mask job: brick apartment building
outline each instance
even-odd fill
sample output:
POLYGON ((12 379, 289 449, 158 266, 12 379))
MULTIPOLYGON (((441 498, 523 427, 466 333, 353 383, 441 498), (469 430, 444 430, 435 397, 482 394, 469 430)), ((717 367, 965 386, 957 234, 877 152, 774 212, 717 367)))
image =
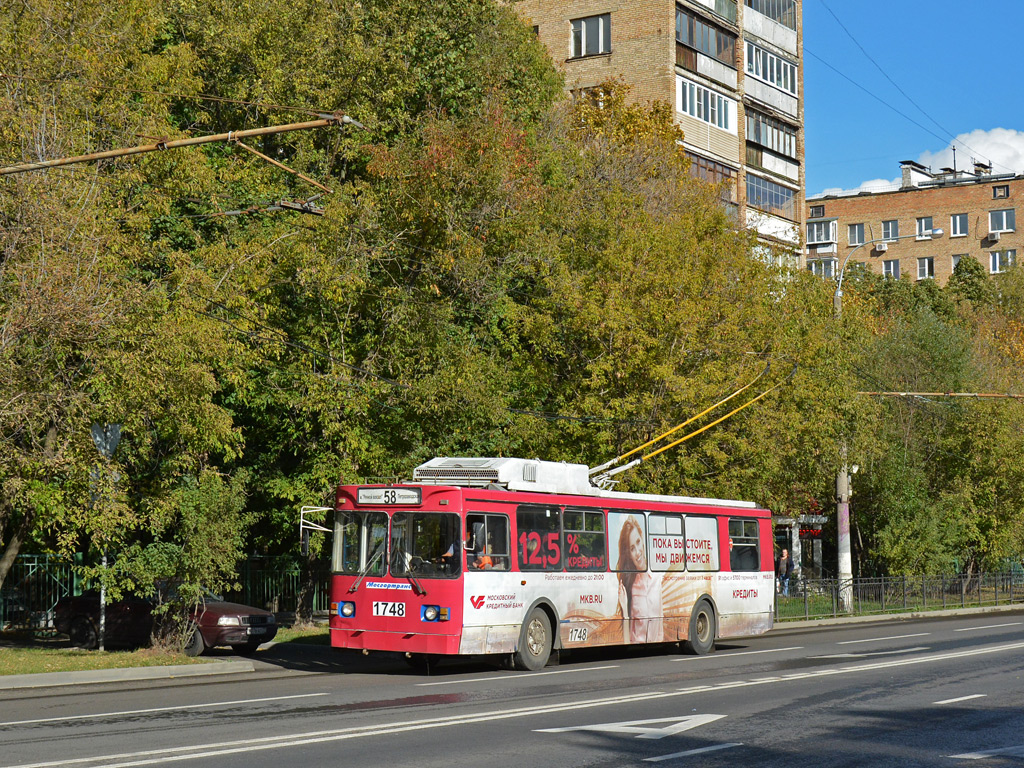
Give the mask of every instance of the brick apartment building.
POLYGON ((871 271, 889 277, 913 280, 934 280, 944 286, 961 258, 977 258, 990 274, 1002 272, 1013 263, 1024 240, 1016 230, 1016 201, 1024 199, 1024 176, 991 174, 991 167, 977 163, 971 172, 945 168, 935 173, 913 161, 903 161, 901 185, 890 190, 863 192, 854 195, 817 197, 807 201, 806 228, 806 266, 823 277, 835 277, 846 261, 864 263, 871 271), (943 230, 941 237, 928 235, 943 230))
POLYGON ((804 172, 802 32, 802 0, 510 0, 521 16, 530 23, 566 76, 567 87, 576 94, 617 76, 632 86, 632 97, 639 101, 659 100, 673 105, 695 175, 716 182, 725 182, 725 200, 745 226, 755 228, 762 240, 792 248, 794 264, 799 261, 799 243, 804 221, 804 172))

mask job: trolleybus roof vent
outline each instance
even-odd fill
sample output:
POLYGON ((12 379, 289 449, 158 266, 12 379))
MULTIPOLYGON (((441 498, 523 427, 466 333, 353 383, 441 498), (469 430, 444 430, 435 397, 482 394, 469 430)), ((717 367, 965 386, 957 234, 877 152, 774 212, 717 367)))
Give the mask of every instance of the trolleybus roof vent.
POLYGON ((590 482, 586 465, 513 458, 477 458, 441 457, 431 460, 415 469, 413 475, 413 482, 428 484, 482 487, 493 483, 510 490, 593 495, 599 492, 590 482))

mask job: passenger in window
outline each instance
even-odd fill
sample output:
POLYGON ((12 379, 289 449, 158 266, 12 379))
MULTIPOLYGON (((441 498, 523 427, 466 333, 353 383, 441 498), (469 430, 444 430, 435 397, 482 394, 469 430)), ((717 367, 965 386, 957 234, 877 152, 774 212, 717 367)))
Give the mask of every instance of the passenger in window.
POLYGON ((636 516, 629 515, 622 527, 619 537, 619 557, 617 566, 619 582, 619 610, 623 623, 623 643, 661 642, 664 638, 662 600, 662 587, 661 574, 649 573, 642 526, 636 516))

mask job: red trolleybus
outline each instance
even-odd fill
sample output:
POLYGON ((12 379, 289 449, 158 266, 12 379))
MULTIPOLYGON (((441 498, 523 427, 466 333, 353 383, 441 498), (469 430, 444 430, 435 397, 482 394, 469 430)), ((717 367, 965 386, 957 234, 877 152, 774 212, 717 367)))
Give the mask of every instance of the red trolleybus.
POLYGON ((746 502, 613 492, 591 486, 587 466, 510 458, 439 458, 418 467, 410 484, 339 486, 334 510, 330 634, 333 647, 400 652, 415 660, 432 655, 510 654, 519 669, 542 669, 553 650, 621 644, 683 642, 692 653, 708 654, 717 638, 764 633, 773 623, 774 571, 770 512, 746 502))

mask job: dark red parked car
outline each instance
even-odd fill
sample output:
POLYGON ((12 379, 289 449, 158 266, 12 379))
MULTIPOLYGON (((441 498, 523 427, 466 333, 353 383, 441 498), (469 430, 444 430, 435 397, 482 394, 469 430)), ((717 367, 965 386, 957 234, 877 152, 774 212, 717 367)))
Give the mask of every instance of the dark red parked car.
MULTIPOLYGON (((215 599, 208 599, 199 605, 193 617, 195 629, 188 639, 184 651, 191 656, 197 656, 214 647, 227 646, 240 655, 253 654, 260 645, 273 639, 278 631, 274 613, 257 608, 215 599)), ((126 647, 146 645, 150 643, 153 626, 153 603, 148 599, 126 596, 123 600, 108 602, 106 609, 105 645, 126 647)), ((79 596, 63 598, 55 605, 54 624, 57 630, 69 636, 73 645, 89 649, 98 647, 100 610, 98 591, 88 591, 79 596)))

